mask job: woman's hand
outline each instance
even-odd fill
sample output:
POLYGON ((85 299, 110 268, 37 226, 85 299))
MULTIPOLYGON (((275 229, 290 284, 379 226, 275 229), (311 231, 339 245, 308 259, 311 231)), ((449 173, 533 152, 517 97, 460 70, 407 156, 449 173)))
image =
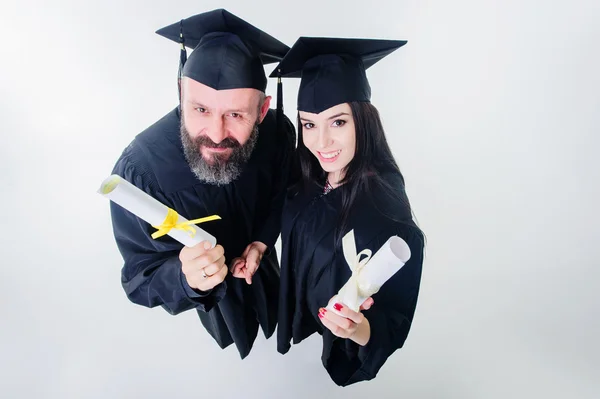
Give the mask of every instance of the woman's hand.
MULTIPOLYGON (((323 308, 319 309, 319 317, 324 326, 330 330, 335 335, 342 338, 350 339, 360 345, 363 346, 367 344, 370 338, 370 326, 368 321, 361 312, 355 312, 339 303, 335 303, 334 308, 340 315, 323 308)), ((360 310, 368 310, 373 304, 373 299, 369 298, 361 305, 360 310)))

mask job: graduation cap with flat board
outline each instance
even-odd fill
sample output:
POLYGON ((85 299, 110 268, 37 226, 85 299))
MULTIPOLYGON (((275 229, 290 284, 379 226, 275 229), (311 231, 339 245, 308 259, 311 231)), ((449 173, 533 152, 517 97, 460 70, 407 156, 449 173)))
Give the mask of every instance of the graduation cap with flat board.
POLYGON ((160 29, 155 33, 181 44, 180 74, 195 80, 216 90, 221 90, 243 88, 252 88, 265 92, 267 81, 263 65, 280 61, 289 50, 288 46, 271 36, 224 9, 217 9, 190 17, 160 29), (186 47, 193 48, 192 54, 187 58, 186 47))
POLYGON ((369 102, 371 97, 371 89, 366 74, 366 70, 383 58, 407 43, 407 41, 371 39, 339 38, 325 38, 301 37, 296 42, 270 76, 301 78, 298 96, 298 110, 313 113, 319 113, 338 104, 350 102, 369 102))

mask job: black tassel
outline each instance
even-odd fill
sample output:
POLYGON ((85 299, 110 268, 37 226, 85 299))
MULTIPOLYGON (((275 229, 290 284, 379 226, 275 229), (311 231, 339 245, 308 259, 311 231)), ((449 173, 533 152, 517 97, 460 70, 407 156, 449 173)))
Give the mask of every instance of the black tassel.
POLYGON ((180 59, 178 73, 178 93, 180 104, 181 102, 181 83, 183 68, 187 60, 187 54, 184 41, 183 30, 183 19, 180 22, 180 32, 179 41, 181 46, 180 53, 180 59))
POLYGON ((281 72, 278 68, 277 75, 277 98, 276 121, 276 126, 278 134, 283 134, 283 123, 284 119, 283 102, 283 90, 282 85, 281 72))

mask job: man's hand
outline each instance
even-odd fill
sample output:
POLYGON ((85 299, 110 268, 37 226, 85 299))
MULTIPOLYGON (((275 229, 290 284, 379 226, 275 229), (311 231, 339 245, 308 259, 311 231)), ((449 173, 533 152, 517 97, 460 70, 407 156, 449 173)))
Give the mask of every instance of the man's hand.
POLYGON ((200 291, 207 291, 213 288, 224 280, 228 270, 225 264, 224 249, 220 244, 211 249, 211 245, 208 241, 204 241, 192 247, 184 247, 181 251, 179 257, 182 263, 182 270, 190 287, 200 291))
POLYGON ((261 242, 256 241, 248 245, 241 257, 234 259, 231 266, 232 274, 234 277, 246 279, 247 284, 252 284, 252 277, 256 272, 264 254, 267 249, 267 246, 261 242))

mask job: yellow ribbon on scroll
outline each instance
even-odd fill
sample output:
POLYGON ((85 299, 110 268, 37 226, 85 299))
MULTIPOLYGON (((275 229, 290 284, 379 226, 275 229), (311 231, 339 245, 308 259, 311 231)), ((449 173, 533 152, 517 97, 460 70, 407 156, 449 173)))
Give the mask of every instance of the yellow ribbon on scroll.
POLYGON ((158 230, 152 234, 152 238, 156 239, 165 235, 169 233, 172 229, 176 229, 181 230, 187 232, 192 238, 196 233, 195 229, 191 225, 202 223, 215 220, 221 219, 221 217, 217 215, 214 215, 202 218, 196 219, 181 223, 178 223, 179 216, 177 212, 169 207, 167 215, 165 219, 161 225, 157 226, 152 226, 158 230))
POLYGON ((343 251, 345 259, 352 271, 352 275, 348 281, 340 291, 339 295, 346 306, 357 312, 362 304, 358 302, 362 299, 366 299, 377 292, 380 287, 374 286, 367 281, 362 281, 361 276, 361 271, 367 264, 370 260, 372 255, 372 251, 368 249, 363 250, 357 254, 355 239, 353 229, 343 237, 342 242, 343 251), (361 260, 362 255, 366 257, 361 260))

